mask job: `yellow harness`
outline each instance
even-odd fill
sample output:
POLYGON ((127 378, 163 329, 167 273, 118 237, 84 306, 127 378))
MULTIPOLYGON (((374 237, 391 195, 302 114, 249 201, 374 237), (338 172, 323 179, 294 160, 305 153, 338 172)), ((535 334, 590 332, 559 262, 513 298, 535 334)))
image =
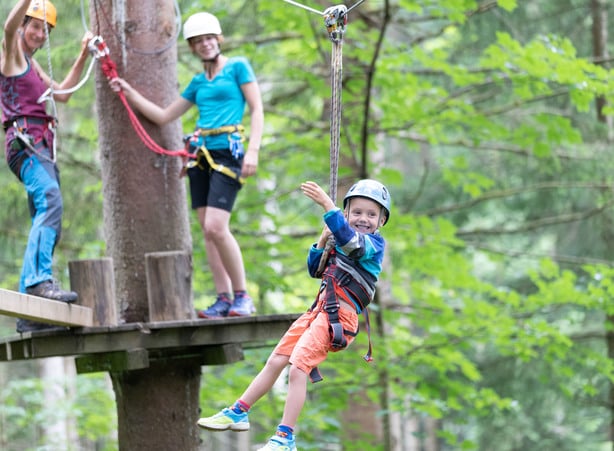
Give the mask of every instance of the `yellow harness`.
MULTIPOLYGON (((203 156, 210 168, 223 174, 243 184, 245 183, 245 179, 228 167, 218 163, 214 160, 209 151, 202 140, 203 143, 197 149, 195 159, 186 163, 186 168, 198 167, 204 171, 205 167, 202 160, 203 156)), ((230 134, 239 134, 241 143, 245 141, 244 129, 243 125, 240 124, 236 125, 230 125, 212 129, 204 129, 200 128, 195 131, 191 139, 197 140, 200 137, 204 137, 212 135, 216 135, 225 133, 229 134, 229 141, 231 139, 230 134)), ((190 146, 190 140, 187 141, 186 146, 190 146)))

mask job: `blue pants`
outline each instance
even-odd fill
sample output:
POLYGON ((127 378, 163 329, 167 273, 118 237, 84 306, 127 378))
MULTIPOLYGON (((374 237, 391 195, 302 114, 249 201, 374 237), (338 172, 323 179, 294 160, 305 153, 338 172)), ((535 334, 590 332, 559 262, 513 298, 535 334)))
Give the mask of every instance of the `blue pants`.
POLYGON ((25 292, 26 288, 47 280, 52 279, 52 260, 55 247, 60 238, 63 209, 63 204, 59 181, 59 172, 54 162, 36 155, 32 155, 25 159, 21 167, 20 176, 27 192, 29 207, 32 223, 25 252, 19 288, 20 292, 25 292))

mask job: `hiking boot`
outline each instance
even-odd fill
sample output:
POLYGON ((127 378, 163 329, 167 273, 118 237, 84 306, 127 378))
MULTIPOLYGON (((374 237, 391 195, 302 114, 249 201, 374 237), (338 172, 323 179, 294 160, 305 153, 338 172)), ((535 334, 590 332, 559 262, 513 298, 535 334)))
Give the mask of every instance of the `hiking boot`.
POLYGON ((248 316, 255 312, 255 308, 253 304, 252 298, 246 294, 236 295, 228 314, 228 316, 235 317, 244 316, 248 316))
POLYGON ((228 316, 231 305, 231 301, 226 295, 222 293, 217 296, 215 303, 206 309, 197 311, 197 316, 200 318, 207 318, 211 319, 218 318, 224 318, 228 316))
POLYGON ((225 408, 213 416, 199 419, 197 425, 202 428, 215 431, 231 430, 236 432, 243 431, 249 431, 250 425, 247 412, 244 412, 237 414, 233 409, 225 408))
POLYGON ((16 330, 18 333, 22 333, 40 331, 66 330, 67 328, 63 326, 37 322, 20 318, 16 323, 16 330))
POLYGON ((297 451, 295 440, 294 438, 290 439, 276 435, 272 436, 266 445, 257 451, 297 451))
POLYGON ((48 280, 26 288, 26 293, 30 295, 68 303, 74 303, 78 298, 77 293, 61 289, 58 283, 53 280, 48 280))

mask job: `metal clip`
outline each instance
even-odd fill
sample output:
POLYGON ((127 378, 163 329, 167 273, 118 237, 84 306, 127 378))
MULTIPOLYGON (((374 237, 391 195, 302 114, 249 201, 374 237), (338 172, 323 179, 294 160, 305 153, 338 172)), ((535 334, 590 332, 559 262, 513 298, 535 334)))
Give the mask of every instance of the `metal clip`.
POLYGON ((106 44, 101 36, 97 35, 92 38, 88 43, 88 49, 91 54, 93 58, 100 58, 106 56, 110 54, 110 52, 106 44))
POLYGON ((329 38, 334 42, 338 42, 342 41, 347 23, 347 7, 344 5, 338 5, 327 8, 323 13, 324 17, 325 25, 329 34, 329 38))

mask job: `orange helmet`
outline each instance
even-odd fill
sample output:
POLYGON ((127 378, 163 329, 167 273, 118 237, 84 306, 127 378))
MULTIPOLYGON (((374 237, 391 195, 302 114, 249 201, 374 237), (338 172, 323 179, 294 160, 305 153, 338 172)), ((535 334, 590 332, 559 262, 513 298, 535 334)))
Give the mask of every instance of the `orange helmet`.
POLYGON ((50 26, 55 27, 57 18, 57 12, 55 6, 48 0, 44 0, 44 5, 42 0, 32 0, 26 12, 26 16, 42 20, 47 22, 50 26))

